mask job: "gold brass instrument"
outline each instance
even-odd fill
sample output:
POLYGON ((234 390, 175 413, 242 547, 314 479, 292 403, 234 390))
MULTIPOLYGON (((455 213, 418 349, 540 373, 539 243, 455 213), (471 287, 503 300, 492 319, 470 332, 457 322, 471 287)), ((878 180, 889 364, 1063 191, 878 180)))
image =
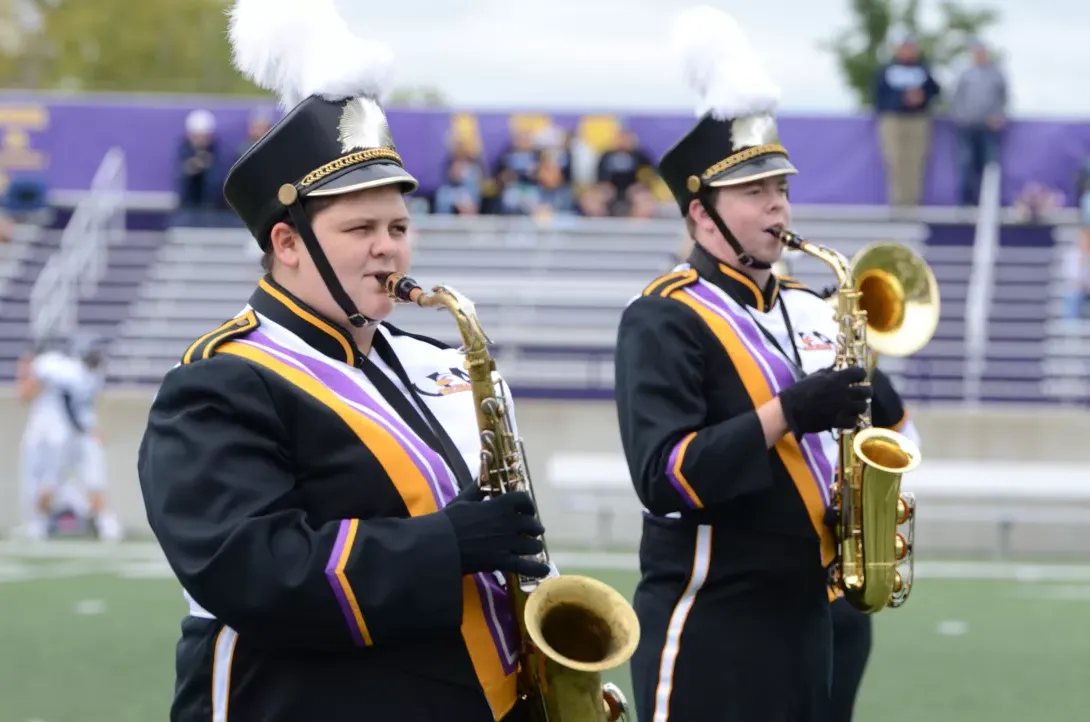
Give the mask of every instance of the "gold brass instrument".
MULTIPOLYGON (((916 443, 894 430, 872 427, 869 407, 852 430, 839 431, 839 475, 832 491, 832 502, 838 513, 836 530, 837 554, 832 576, 851 605, 869 614, 905 603, 913 586, 915 503, 914 494, 901 492, 902 475, 917 468, 922 457, 916 443)), ((904 357, 922 348, 934 334, 939 318, 939 296, 937 282, 925 261, 906 247, 891 243, 873 243, 862 250, 849 262, 834 250, 810 242, 787 230, 774 231, 784 245, 826 263, 836 276, 837 292, 832 298, 838 328, 835 370, 861 365, 871 376, 878 353, 904 357)))
MULTIPOLYGON (((627 716, 627 701, 616 685, 602 684, 601 673, 625 663, 636 649, 640 633, 638 620, 630 604, 620 593, 596 579, 573 575, 552 576, 543 580, 508 574, 507 583, 519 629, 520 645, 519 695, 529 702, 535 722, 613 722, 627 716)), ((454 316, 463 344, 461 350, 470 379, 482 445, 479 483, 486 494, 492 496, 522 490, 534 496, 522 441, 514 435, 503 388, 488 349, 489 341, 478 321, 472 301, 448 286, 437 286, 428 294, 411 277, 394 273, 381 280, 389 296, 397 302, 446 309, 454 316)), ((547 547, 536 559, 549 565, 547 547)))

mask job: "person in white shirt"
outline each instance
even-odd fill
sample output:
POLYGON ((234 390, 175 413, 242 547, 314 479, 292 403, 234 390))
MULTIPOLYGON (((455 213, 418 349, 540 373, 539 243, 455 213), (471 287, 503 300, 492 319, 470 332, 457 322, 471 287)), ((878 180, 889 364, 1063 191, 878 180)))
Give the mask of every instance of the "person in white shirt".
POLYGON ((104 456, 97 428, 96 402, 103 385, 101 344, 93 337, 83 336, 75 339, 66 352, 54 349, 26 359, 22 365, 18 384, 20 397, 32 405, 21 447, 21 490, 25 535, 33 539, 47 538, 58 494, 70 479, 74 479, 85 496, 94 531, 102 539, 118 539, 122 533, 118 522, 106 509, 104 456))

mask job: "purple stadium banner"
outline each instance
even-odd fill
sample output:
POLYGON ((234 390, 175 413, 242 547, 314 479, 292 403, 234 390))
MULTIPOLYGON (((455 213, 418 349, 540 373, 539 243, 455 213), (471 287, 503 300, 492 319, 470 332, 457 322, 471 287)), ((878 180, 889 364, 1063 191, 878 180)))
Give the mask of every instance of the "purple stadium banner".
MULTIPOLYGON (((193 108, 204 107, 214 112, 225 149, 239 146, 250 111, 268 103, 260 99, 221 99, 186 96, 59 96, 0 93, 0 171, 10 175, 42 172, 51 189, 85 190, 105 152, 115 144, 127 153, 129 188, 139 191, 174 191, 174 158, 186 115, 193 108)), ((885 204, 883 165, 874 120, 871 116, 807 117, 786 114, 780 118, 780 134, 801 172, 792 184, 792 199, 798 204, 885 204)), ((1005 135, 1002 151, 1004 202, 1009 203, 1028 182, 1040 182, 1062 191, 1071 205, 1072 188, 1081 157, 1090 152, 1090 122, 1012 121, 1005 135)), ((452 112, 391 109, 388 116, 403 158, 428 192, 440 182, 452 112)), ((941 119, 936 124, 924 200, 928 206, 956 204, 956 146, 952 126, 941 119)), ((687 115, 621 114, 622 121, 637 133, 652 157, 657 157, 689 127, 693 119, 687 115)), ((475 114, 490 161, 502 150, 508 136, 510 113, 486 112, 475 114)), ((550 116, 559 127, 575 128, 581 116, 565 113, 550 116)))

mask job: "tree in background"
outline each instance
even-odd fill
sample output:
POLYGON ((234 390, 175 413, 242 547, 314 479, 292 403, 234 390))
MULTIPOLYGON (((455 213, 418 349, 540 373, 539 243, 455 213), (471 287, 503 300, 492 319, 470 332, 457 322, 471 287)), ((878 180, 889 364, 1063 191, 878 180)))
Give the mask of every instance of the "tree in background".
MULTIPOLYGON (((227 33, 226 10, 231 0, 0 0, 0 87, 14 89, 86 91, 269 95, 247 81, 233 68, 227 33)), ((426 88, 410 88, 394 92, 390 101, 435 108, 446 104, 437 90, 426 88)))
POLYGON ((999 14, 994 8, 965 8, 953 0, 944 0, 939 4, 940 20, 937 27, 925 28, 920 25, 920 0, 849 0, 854 21, 853 27, 844 30, 831 42, 823 44, 823 49, 833 54, 845 82, 854 91, 861 106, 872 107, 876 72, 888 60, 890 42, 897 31, 906 31, 914 35, 922 53, 934 71, 939 73, 950 68, 968 52, 971 39, 998 22, 999 14))
POLYGON ((8 14, 34 20, 25 27, 23 42, 0 47, 0 83, 14 88, 98 91, 203 92, 253 92, 254 88, 231 69, 229 44, 226 35, 225 0, 5 0, 4 4, 16 8, 8 14), (7 51, 14 44, 15 52, 7 51))

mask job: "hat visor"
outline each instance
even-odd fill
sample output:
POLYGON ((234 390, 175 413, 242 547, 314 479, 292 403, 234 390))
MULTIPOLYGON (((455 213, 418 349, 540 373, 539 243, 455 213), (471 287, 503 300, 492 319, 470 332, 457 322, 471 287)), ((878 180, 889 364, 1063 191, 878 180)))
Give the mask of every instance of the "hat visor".
POLYGON ((706 186, 721 187, 739 185, 772 177, 797 174, 798 170, 785 156, 777 154, 769 154, 749 160, 730 168, 706 182, 706 186))
POLYGON ((302 194, 307 197, 333 196, 393 185, 401 185, 403 194, 415 191, 419 185, 418 181, 400 166, 394 163, 384 162, 374 162, 349 168, 339 174, 331 176, 305 190, 302 194))

